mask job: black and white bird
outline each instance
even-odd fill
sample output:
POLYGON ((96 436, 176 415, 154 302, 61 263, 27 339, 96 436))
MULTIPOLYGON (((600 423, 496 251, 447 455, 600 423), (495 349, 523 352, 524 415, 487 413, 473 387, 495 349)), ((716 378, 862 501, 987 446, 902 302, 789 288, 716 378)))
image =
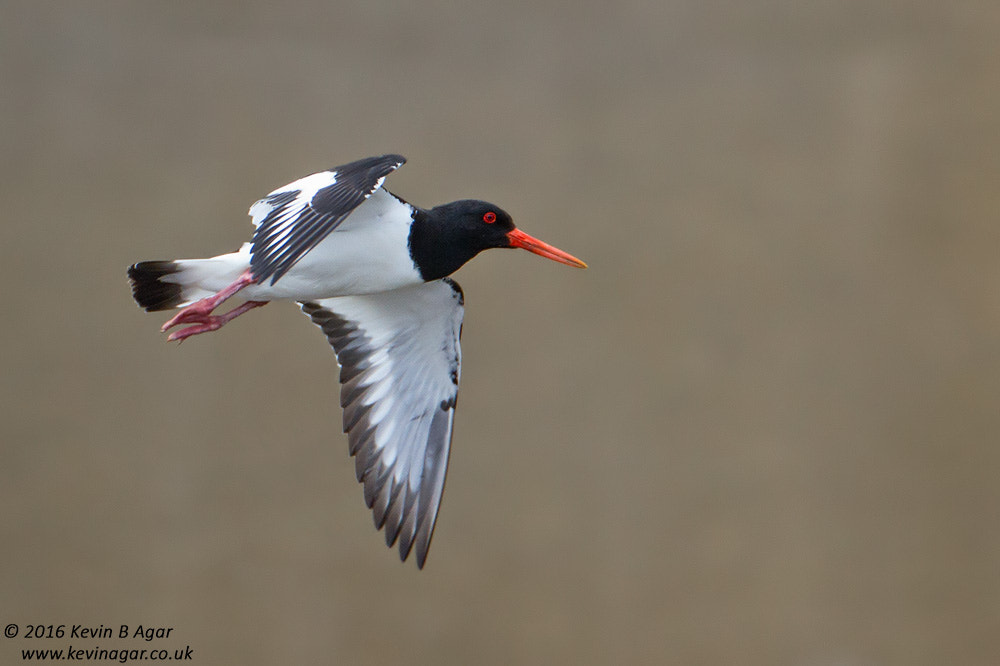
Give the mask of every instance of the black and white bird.
POLYGON ((363 159, 302 178, 275 190, 249 208, 255 234, 237 252, 204 259, 139 262, 128 269, 134 300, 149 312, 183 308, 161 327, 163 331, 182 325, 167 340, 179 340, 218 329, 236 317, 273 300, 292 299, 320 327, 334 349, 339 363, 344 428, 367 506, 373 510, 376 528, 384 529, 388 547, 397 542, 403 561, 415 546, 418 567, 425 563, 444 487, 461 366, 460 336, 463 318, 463 291, 448 276, 484 249, 520 248, 571 266, 586 268, 582 261, 516 229, 509 214, 497 206, 480 200, 459 200, 426 210, 412 205, 382 187, 385 178, 406 160, 393 154, 363 159), (222 315, 212 313, 231 297, 240 304, 222 315))

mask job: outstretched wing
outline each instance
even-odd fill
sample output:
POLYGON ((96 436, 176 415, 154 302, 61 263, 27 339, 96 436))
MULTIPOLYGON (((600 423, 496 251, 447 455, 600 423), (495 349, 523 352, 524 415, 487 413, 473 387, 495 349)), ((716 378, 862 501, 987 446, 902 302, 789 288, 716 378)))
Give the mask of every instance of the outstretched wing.
POLYGON ((304 255, 321 241, 343 221, 354 209, 381 187, 387 175, 405 163, 405 157, 390 154, 360 160, 302 178, 274 191, 254 204, 249 211, 256 229, 252 240, 250 265, 253 276, 259 283, 270 277, 272 285, 304 255))
POLYGON ((370 295, 339 297, 301 303, 301 308, 326 334, 340 365, 341 401, 351 454, 356 458, 357 479, 364 484, 365 503, 372 509, 376 528, 385 530, 386 544, 391 547, 398 538, 400 558, 405 561, 415 544, 418 567, 423 567, 431 540, 445 482, 461 364, 460 338, 464 309, 462 291, 456 282, 446 278, 419 285, 370 295))

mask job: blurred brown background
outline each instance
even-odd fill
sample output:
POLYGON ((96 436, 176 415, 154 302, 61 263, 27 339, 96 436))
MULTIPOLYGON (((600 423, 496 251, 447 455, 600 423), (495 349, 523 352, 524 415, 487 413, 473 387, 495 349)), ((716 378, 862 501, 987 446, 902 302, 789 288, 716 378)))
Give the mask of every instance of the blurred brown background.
POLYGON ((0 661, 17 664, 23 647, 184 648, 201 664, 409 663, 871 664, 1000 664, 1000 226, 1000 6, 995 2, 840 2, 392 3, 0 2, 0 167, 3 384, 0 396, 0 623, 173 625, 169 641, 0 640, 0 661), (230 251, 250 236, 248 206, 272 188, 319 169, 390 150, 410 158, 388 186, 419 205, 479 196, 504 205, 522 228, 590 262, 581 272, 522 253, 488 252, 456 275, 466 291, 465 364, 448 488, 426 570, 400 563, 373 529, 341 434, 334 357, 319 332, 290 304, 277 304, 178 348, 157 332, 165 317, 143 314, 131 302, 124 269, 139 259, 203 256, 230 251))

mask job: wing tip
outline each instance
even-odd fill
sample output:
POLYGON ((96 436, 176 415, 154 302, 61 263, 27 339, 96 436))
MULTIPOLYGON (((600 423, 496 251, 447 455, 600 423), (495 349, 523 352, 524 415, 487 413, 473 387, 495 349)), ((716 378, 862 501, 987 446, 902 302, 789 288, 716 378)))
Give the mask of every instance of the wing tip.
POLYGON ((390 172, 400 167, 407 162, 407 158, 401 154, 393 153, 388 153, 380 156, 368 159, 377 164, 386 164, 386 165, 390 172))

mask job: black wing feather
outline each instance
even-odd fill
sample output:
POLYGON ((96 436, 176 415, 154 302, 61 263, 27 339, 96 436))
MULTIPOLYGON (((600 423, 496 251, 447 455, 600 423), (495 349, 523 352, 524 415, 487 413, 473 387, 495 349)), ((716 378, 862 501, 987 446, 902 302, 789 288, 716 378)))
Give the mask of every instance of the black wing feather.
POLYGON ((362 159, 298 181, 273 192, 250 208, 257 226, 252 242, 250 267, 256 281, 262 282, 270 277, 272 286, 303 256, 318 244, 359 205, 380 187, 382 180, 406 161, 401 155, 389 154, 362 159))

